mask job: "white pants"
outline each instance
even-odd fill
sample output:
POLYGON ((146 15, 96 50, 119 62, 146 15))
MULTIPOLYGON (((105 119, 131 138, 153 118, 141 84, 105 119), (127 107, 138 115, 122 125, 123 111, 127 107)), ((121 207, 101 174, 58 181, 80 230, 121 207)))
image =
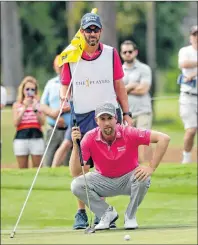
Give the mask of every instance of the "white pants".
POLYGON ((14 152, 15 156, 35 155, 43 155, 45 146, 43 138, 39 138, 37 139, 15 139, 13 143, 14 152))
MULTIPOLYGON (((150 176, 144 181, 139 181, 134 177, 135 170, 134 170, 120 177, 116 178, 109 178, 102 175, 96 172, 90 172, 86 174, 87 186, 89 194, 90 203, 91 211, 95 213, 98 218, 102 218, 101 217, 109 206, 104 199, 101 199, 101 197, 110 197, 122 195, 126 195, 130 196, 130 201, 127 208, 126 213, 130 219, 134 217, 136 213, 138 207, 144 198, 147 192, 150 185, 150 176)), ((87 206, 88 204, 85 188, 85 183, 84 176, 80 175, 82 176, 77 177, 72 181, 71 185, 71 189, 73 193, 78 199, 83 201, 87 206)))

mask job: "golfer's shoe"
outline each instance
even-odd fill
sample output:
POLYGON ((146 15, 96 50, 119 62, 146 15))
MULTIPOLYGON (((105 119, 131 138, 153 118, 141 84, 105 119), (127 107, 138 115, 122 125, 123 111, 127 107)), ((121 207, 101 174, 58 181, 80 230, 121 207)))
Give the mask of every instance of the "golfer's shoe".
MULTIPOLYGON (((94 228, 98 223, 99 225, 100 220, 97 216, 95 216, 94 223, 94 228)), ((112 222, 110 225, 110 229, 116 229, 117 228, 115 222, 112 222)))
POLYGON ((105 212, 101 218, 99 224, 96 225, 94 229, 97 230, 102 230, 109 229, 111 224, 117 220, 119 216, 118 215, 118 214, 115 209, 111 206, 109 206, 109 207, 105 212))
POLYGON ((75 222, 73 226, 73 229, 77 230, 80 229, 85 229, 87 228, 89 224, 88 223, 88 218, 86 212, 81 212, 79 210, 75 216, 75 222))
POLYGON ((126 214, 125 215, 125 219, 124 228, 127 230, 134 229, 138 228, 138 223, 137 225, 136 217, 134 217, 131 219, 130 220, 126 214))
POLYGON ((114 222, 113 221, 110 225, 110 229, 116 229, 117 227, 116 228, 116 223, 114 222))

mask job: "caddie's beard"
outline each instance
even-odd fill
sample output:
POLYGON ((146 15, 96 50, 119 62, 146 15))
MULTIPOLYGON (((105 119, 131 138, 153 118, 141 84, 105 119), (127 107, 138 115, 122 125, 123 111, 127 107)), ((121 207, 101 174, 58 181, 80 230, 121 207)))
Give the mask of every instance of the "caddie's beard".
POLYGON ((88 39, 85 35, 85 39, 88 44, 88 45, 92 46, 96 46, 98 44, 100 37, 98 39, 94 36, 89 36, 88 39))

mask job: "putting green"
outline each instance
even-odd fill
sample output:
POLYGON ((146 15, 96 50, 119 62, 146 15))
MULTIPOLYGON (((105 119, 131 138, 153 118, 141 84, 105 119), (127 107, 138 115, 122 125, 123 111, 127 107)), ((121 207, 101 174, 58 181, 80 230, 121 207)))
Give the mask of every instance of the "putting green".
POLYGON ((179 228, 157 229, 140 229, 132 231, 119 230, 99 231, 93 234, 86 235, 83 231, 66 231, 61 230, 60 232, 54 231, 48 231, 44 232, 40 231, 34 232, 21 232, 17 233, 13 239, 9 239, 9 232, 5 233, 1 235, 2 244, 197 244, 197 229, 194 227, 183 228, 179 228), (130 235, 131 239, 130 241, 125 241, 123 237, 127 234, 130 235))

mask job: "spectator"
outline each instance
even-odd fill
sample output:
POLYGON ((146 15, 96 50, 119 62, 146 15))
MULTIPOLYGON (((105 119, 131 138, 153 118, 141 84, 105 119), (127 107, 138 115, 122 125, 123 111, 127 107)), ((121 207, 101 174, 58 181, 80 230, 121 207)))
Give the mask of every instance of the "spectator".
MULTIPOLYGON (((64 151, 63 148, 63 144, 61 148, 60 146, 64 139, 64 135, 68 133, 70 138, 71 131, 69 127, 71 118, 70 107, 69 102, 63 107, 63 112, 60 117, 49 146, 48 151, 45 157, 44 161, 43 166, 51 167, 55 167, 60 166, 62 163, 67 166, 69 161, 66 157, 72 146, 71 140, 66 139, 64 142, 64 151)), ((60 111, 60 85, 61 87, 60 78, 60 69, 58 65, 58 56, 56 56, 53 66, 57 76, 48 81, 44 89, 43 94, 41 98, 41 107, 43 111, 47 117, 47 125, 48 127, 46 135, 46 145, 49 140, 54 127, 55 123, 60 111)))
MULTIPOLYGON (((118 101, 123 111, 123 121, 131 125, 132 119, 129 111, 127 95, 122 79, 123 73, 121 62, 116 49, 99 42, 102 31, 102 25, 98 14, 88 13, 82 17, 80 30, 86 41, 84 50, 82 54, 82 59, 77 63, 67 63, 63 65, 61 75, 61 82, 62 84, 60 94, 62 102, 65 100, 65 96, 71 81, 71 76, 76 68, 75 74, 72 80, 72 92, 74 108, 74 113, 82 134, 83 135, 88 131, 96 127, 97 125, 95 121, 94 111, 97 104, 106 101, 112 102, 116 106, 118 115, 120 111, 118 105, 118 101)), ((78 211, 75 217, 74 229, 84 229, 87 225, 87 216, 84 203, 79 200, 78 205, 78 211)), ((94 164, 90 158, 89 163, 92 168, 94 164)), ((98 224, 98 219, 95 219, 95 224, 98 224)))
POLYGON ((5 88, 5 86, 4 88, 1 84, 1 103, 0 107, 1 111, 5 106, 7 101, 7 92, 5 88))
POLYGON ((183 122, 185 130, 184 141, 184 146, 182 163, 184 164, 192 162, 191 155, 191 151, 193 147, 195 137, 197 130, 197 75, 198 63, 197 59, 198 55, 198 26, 193 26, 190 31, 190 41, 191 45, 181 48, 179 52, 179 57, 178 63, 183 75, 180 88, 180 97, 179 101, 180 105, 180 116, 183 122))
MULTIPOLYGON (((150 177, 158 166, 167 149, 170 139, 168 135, 155 131, 139 129, 129 126, 122 126, 116 123, 117 119, 115 106, 110 103, 104 103, 96 108, 95 113, 96 120, 98 127, 88 132, 81 141, 82 155, 84 163, 84 168, 89 169, 87 162, 91 156, 95 164, 96 172, 91 172, 86 174, 87 186, 89 196, 91 211, 95 213, 97 217, 101 218, 99 224, 95 226, 96 230, 110 229, 110 224, 118 219, 118 214, 115 209, 104 201, 101 197, 109 197, 122 195, 126 195, 130 196, 130 201, 125 213, 125 218, 124 229, 134 229, 138 227, 136 219, 136 214, 138 207, 143 200, 150 185, 150 177), (152 160, 148 166, 139 166, 138 161, 138 145, 148 145, 151 143, 156 143, 156 148, 152 160)), ((85 190, 85 181, 84 177, 80 175, 82 171, 76 140, 82 138, 78 127, 74 127, 72 131, 73 149, 70 161, 70 168, 74 175, 78 176, 71 182, 71 191, 88 206, 88 202, 85 190)))
MULTIPOLYGON (((121 56, 124 62, 123 64, 124 76, 123 80, 125 84, 125 87, 127 91, 130 111, 132 112, 133 118, 133 126, 138 128, 151 129, 152 125, 152 111, 151 98, 149 92, 152 82, 152 77, 151 68, 147 65, 141 62, 137 59, 138 51, 136 44, 129 40, 125 40, 121 45, 121 56)), ((151 153, 151 148, 146 147, 141 145, 139 153, 139 161, 142 162, 144 161, 144 150, 147 149, 147 153, 151 153)))
POLYGON ((40 126, 44 125, 45 119, 44 114, 41 112, 38 94, 38 84, 35 78, 31 76, 26 76, 21 83, 18 90, 18 96, 17 101, 13 105, 13 109, 12 107, 13 112, 14 124, 17 130, 15 135, 13 144, 14 148, 14 153, 17 159, 18 164, 20 168, 28 168, 28 161, 29 155, 31 155, 32 161, 32 167, 38 167, 40 163, 44 150, 44 143, 42 131, 40 126))

